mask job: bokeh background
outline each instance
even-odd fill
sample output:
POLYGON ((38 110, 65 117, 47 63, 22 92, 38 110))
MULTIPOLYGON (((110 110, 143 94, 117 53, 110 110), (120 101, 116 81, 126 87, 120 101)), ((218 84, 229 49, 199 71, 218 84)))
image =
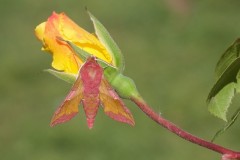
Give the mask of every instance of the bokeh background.
MULTIPOLYGON (((125 74, 131 77, 135 82, 140 92, 147 102, 160 114, 174 122, 186 130, 203 138, 210 140, 216 131, 225 124, 208 113, 206 103, 206 97, 214 82, 214 68, 220 56, 233 41, 240 36, 240 0, 220 0, 216 1, 202 0, 150 0, 146 1, 130 0, 48 0, 0 0, 0 76, 0 160, 118 160, 122 159, 151 160, 187 160, 191 159, 200 160, 220 159, 220 155, 185 141, 157 125, 142 113, 133 103, 126 101, 135 118, 136 126, 132 127, 116 122, 105 116, 102 110, 98 112, 94 128, 90 131, 86 125, 85 116, 82 109, 77 117, 69 122, 53 128, 48 127, 53 113, 69 91, 70 85, 42 71, 51 67, 51 55, 40 51, 41 44, 34 36, 34 27, 44 21, 51 15, 52 11, 64 12, 81 26, 93 33, 93 27, 85 10, 86 6, 106 27, 119 45, 125 57, 126 63, 125 74)), ((236 150, 240 150, 239 127, 239 120, 234 126, 215 142, 236 150)), ((233 112, 239 103, 235 102, 230 112, 233 112)))

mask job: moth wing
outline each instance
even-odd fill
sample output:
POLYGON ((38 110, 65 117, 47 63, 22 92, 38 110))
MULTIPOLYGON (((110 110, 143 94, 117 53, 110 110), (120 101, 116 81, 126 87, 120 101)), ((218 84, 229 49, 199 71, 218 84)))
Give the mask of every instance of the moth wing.
POLYGON ((103 78, 100 87, 100 99, 104 109, 105 114, 109 116, 111 118, 117 121, 129 124, 133 126, 135 125, 135 123, 132 115, 128 108, 127 108, 122 100, 111 86, 107 80, 103 78))
POLYGON ((52 127, 58 124, 60 124, 68 121, 72 119, 78 112, 78 106, 83 97, 83 92, 82 81, 79 75, 78 77, 74 84, 69 93, 63 102, 60 106, 55 112, 53 116, 51 121, 50 126, 52 126, 52 127))

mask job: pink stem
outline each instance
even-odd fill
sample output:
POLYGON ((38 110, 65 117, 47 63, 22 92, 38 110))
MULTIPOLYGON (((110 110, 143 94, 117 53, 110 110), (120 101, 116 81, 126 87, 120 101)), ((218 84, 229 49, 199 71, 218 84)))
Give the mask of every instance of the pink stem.
POLYGON ((137 105, 138 105, 141 110, 153 120, 162 126, 167 129, 171 132, 175 134, 184 139, 193 143, 209 149, 219 153, 223 155, 228 155, 228 157, 235 158, 240 158, 240 152, 235 151, 225 148, 221 146, 205 140, 195 136, 185 131, 177 126, 171 122, 165 119, 161 116, 152 110, 143 99, 139 97, 136 98, 131 98, 132 101, 137 105))

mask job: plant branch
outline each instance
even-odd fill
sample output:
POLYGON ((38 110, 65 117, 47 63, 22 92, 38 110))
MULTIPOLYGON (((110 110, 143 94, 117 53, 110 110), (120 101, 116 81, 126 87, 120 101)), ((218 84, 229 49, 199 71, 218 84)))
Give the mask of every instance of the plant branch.
POLYGON ((171 132, 184 139, 188 141, 203 147, 214 151, 219 153, 223 155, 223 158, 227 156, 230 159, 240 159, 240 152, 234 151, 229 149, 205 140, 191 134, 185 131, 177 126, 171 122, 167 120, 160 115, 155 112, 154 111, 150 106, 148 106, 146 102, 140 97, 135 97, 137 98, 131 98, 132 101, 137 105, 138 105, 141 110, 148 116, 157 123, 159 124, 171 132))

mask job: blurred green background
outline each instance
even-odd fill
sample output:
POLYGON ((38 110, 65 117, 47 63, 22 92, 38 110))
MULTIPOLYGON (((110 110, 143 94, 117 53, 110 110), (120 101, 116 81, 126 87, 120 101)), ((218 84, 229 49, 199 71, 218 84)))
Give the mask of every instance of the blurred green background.
MULTIPOLYGON (((205 160, 220 159, 220 155, 208 150, 192 144, 183 140, 159 126, 144 115, 133 103, 126 101, 127 105, 135 117, 136 126, 132 127, 110 120, 100 109, 93 129, 89 130, 86 125, 85 116, 82 109, 76 118, 67 123, 53 128, 48 127, 50 120, 56 108, 62 101, 70 89, 70 85, 44 72, 44 69, 50 68, 51 58, 49 54, 40 51, 41 44, 34 36, 34 27, 44 21, 51 15, 52 11, 64 12, 81 26, 93 33, 93 28, 88 16, 85 11, 85 6, 104 24, 119 45, 126 59, 126 65, 125 74, 133 78, 137 85, 140 92, 147 102, 157 111, 186 130, 203 138, 210 139, 214 134, 224 123, 208 113, 206 105, 206 97, 214 82, 214 68, 218 59, 226 49, 240 34, 240 0, 234 0, 204 0, 200 1, 194 0, 151 0, 147 1, 129 0, 114 1, 108 0, 0 0, 0 31, 1 35, 0 48, 0 160, 118 160, 122 159, 153 160, 188 160, 192 159, 199 160, 205 160)), ((239 129, 239 119, 233 127, 215 142, 240 151, 239 129)), ((234 111, 234 106, 229 112, 234 111)))

